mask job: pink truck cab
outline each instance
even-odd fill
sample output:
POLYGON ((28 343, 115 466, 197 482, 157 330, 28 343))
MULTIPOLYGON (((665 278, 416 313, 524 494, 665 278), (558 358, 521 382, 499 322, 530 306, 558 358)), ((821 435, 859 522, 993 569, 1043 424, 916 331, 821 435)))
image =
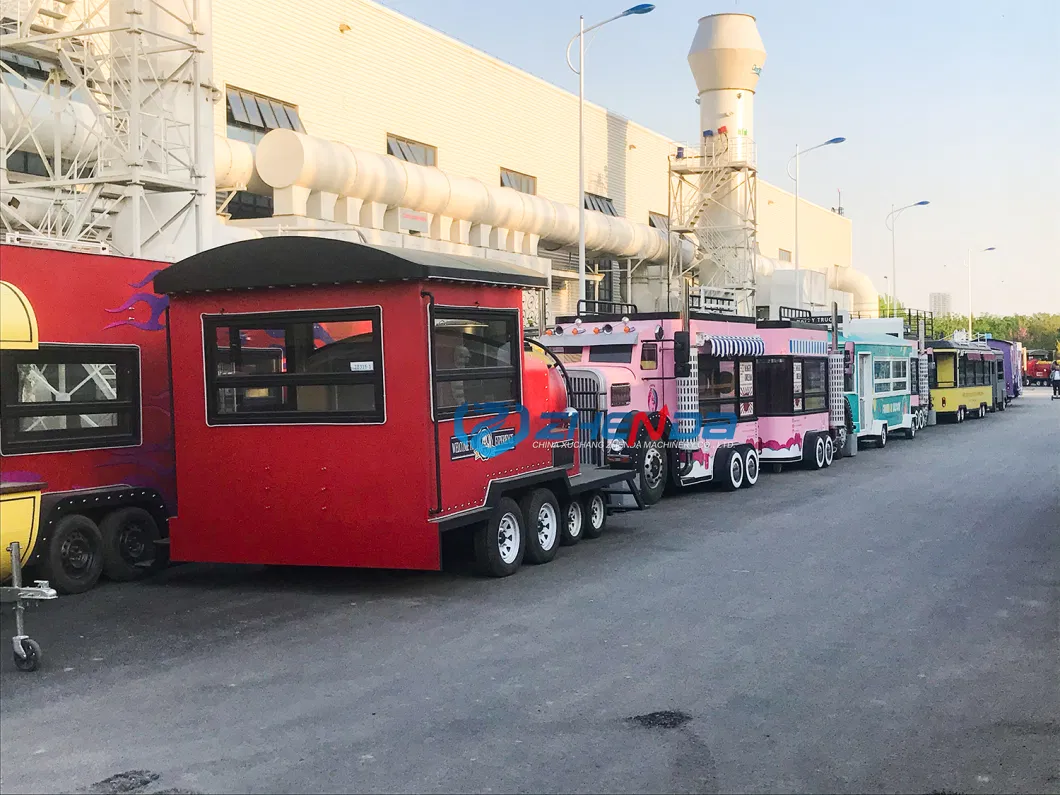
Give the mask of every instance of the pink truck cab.
POLYGON ((626 314, 583 314, 581 318, 563 317, 539 339, 564 362, 572 383, 571 405, 579 414, 579 457, 586 463, 637 468, 641 495, 646 503, 658 502, 667 486, 680 487, 715 481, 730 490, 753 486, 759 478, 759 427, 755 362, 766 346, 753 318, 691 311, 687 325, 677 312, 630 313, 626 314), (643 426, 660 427, 663 431, 656 439, 643 426), (600 433, 601 426, 621 429, 620 433, 600 433), (631 439, 629 429, 639 423, 639 433, 631 439))

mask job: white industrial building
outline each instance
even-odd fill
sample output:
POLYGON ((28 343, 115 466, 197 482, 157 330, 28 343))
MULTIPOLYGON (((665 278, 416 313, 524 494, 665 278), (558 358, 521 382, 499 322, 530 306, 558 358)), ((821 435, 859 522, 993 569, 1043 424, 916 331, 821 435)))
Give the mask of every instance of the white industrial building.
MULTIPOLYGON (((318 0, 311 14, 296 0, 258 0, 249 14, 245 3, 200 1, 195 11, 171 0, 2 0, 0 145, 6 157, 0 209, 7 234, 65 239, 70 245, 105 245, 113 252, 170 260, 244 236, 310 234, 500 258, 532 266, 552 276, 551 312, 570 312, 577 298, 578 97, 369 0, 318 0), (135 130, 125 122, 137 107, 143 115, 135 130)), ((716 234, 667 234, 675 216, 673 164, 705 185, 703 170, 684 167, 709 155, 701 138, 677 161, 678 143, 596 105, 586 104, 586 224, 593 296, 609 300, 634 300, 645 309, 673 308, 675 289, 645 292, 644 286, 691 277, 706 285, 703 258, 722 259, 695 242, 716 234)), ((754 201, 749 211, 750 271, 739 287, 756 284, 753 305, 795 305, 794 196, 755 177, 751 105, 760 65, 739 102, 746 105, 739 175, 730 178, 754 201)), ((823 309, 833 301, 855 312, 875 313, 878 297, 868 278, 851 267, 851 220, 802 199, 799 212, 802 308, 823 309)), ((695 72, 702 93, 713 69, 726 69, 715 39, 695 72)), ((702 125, 722 129, 701 104, 702 125)), ((753 41, 758 34, 748 16, 741 24, 753 41)))
POLYGON ((929 309, 935 317, 952 314, 952 295, 948 292, 931 292, 929 295, 929 309))

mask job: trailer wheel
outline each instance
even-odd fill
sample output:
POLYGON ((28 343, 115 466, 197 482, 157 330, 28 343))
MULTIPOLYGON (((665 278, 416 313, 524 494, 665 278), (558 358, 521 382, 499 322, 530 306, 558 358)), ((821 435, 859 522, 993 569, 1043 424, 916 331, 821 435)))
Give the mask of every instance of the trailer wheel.
POLYGON ((957 424, 963 423, 965 418, 965 411, 964 407, 959 407, 957 411, 956 420, 957 424))
POLYGON ((1005 411, 1006 409, 1006 400, 1005 402, 1004 398, 998 406, 998 410, 1001 411, 1005 411))
POLYGON ((915 438, 916 430, 916 424, 915 419, 906 430, 905 428, 905 435, 907 439, 911 440, 915 438))
POLYGON ((99 524, 103 540, 103 573, 113 581, 129 581, 144 574, 146 569, 136 564, 154 561, 156 554, 156 542, 160 535, 156 521, 148 511, 137 507, 128 507, 107 514, 99 524))
POLYGON ((723 468, 722 487, 728 491, 734 491, 740 488, 744 481, 744 468, 743 459, 738 450, 734 448, 728 448, 725 454, 722 458, 721 464, 723 468))
POLYGON ((978 418, 981 419, 985 418, 987 415, 987 408, 985 404, 981 404, 979 408, 978 414, 978 418))
POLYGON ((561 522, 562 515, 557 499, 549 489, 540 488, 533 491, 521 499, 520 504, 523 511, 524 525, 526 529, 525 561, 529 563, 538 564, 550 562, 555 556, 558 550, 562 531, 561 522))
POLYGON ((19 639, 20 644, 23 655, 20 655, 17 651, 13 654, 15 666, 19 671, 28 672, 36 671, 39 667, 42 655, 41 648, 37 642, 27 637, 19 639))
POLYGON ((771 464, 772 473, 777 474, 781 474, 783 471, 783 464, 775 462, 771 464))
POLYGON ((43 564, 45 576, 57 591, 63 594, 75 594, 87 591, 97 583, 103 568, 103 545, 101 533, 94 521, 80 514, 71 514, 62 518, 56 526, 48 545, 43 564))
POLYGON ((584 529, 584 536, 591 539, 599 538, 603 534, 607 519, 607 507, 606 500, 602 492, 594 491, 583 497, 584 529))
POLYGON ((572 546, 578 543, 584 535, 585 511, 581 501, 576 498, 573 498, 561 505, 561 515, 565 520, 560 540, 562 546, 572 546))
POLYGON ((748 446, 745 451, 743 456, 744 466, 744 481, 743 486, 748 487, 753 487, 758 481, 760 473, 760 460, 758 452, 753 447, 748 446))
POLYGON ((668 476, 668 455, 660 442, 654 441, 644 441, 645 446, 638 475, 642 499, 647 506, 657 503, 662 498, 668 476))
POLYGON ((475 531, 474 542, 476 565, 480 573, 485 576, 504 577, 514 574, 521 564, 525 553, 526 542, 521 507, 509 497, 502 497, 498 503, 489 519, 475 531))
POLYGON ((881 449, 885 447, 887 443, 888 437, 888 431, 887 426, 885 423, 881 428, 881 433, 876 439, 876 446, 881 449))
POLYGON ((825 467, 830 467, 834 461, 835 455, 835 448, 834 443, 830 435, 824 437, 825 445, 825 467))
POLYGON ((813 434, 809 437, 812 439, 811 445, 812 457, 809 461, 811 469, 818 470, 823 469, 826 464, 826 447, 823 435, 819 434, 813 434))

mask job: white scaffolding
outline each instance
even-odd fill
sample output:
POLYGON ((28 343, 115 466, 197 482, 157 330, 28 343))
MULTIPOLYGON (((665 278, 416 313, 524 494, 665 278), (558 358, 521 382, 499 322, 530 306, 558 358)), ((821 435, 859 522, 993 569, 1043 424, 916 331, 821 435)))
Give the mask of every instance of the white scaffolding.
POLYGON ((735 305, 739 314, 753 316, 755 312, 756 234, 756 186, 757 176, 755 144, 749 137, 724 135, 705 138, 702 147, 677 147, 669 161, 669 210, 671 239, 669 265, 669 281, 671 285, 689 285, 691 295, 699 294, 701 303, 709 297, 729 298, 735 305), (678 242, 682 240, 690 242, 694 252, 690 262, 678 242))
POLYGON ((206 245, 206 222, 214 213, 210 103, 214 98, 209 87, 208 0, 0 0, 0 49, 16 58, 0 61, 4 74, 0 98, 0 219, 9 239, 45 240, 54 247, 109 250, 119 254, 169 259, 179 256, 171 241, 181 238, 201 251, 206 245), (45 176, 33 176, 7 171, 8 155, 17 151, 33 153, 44 163, 45 176), (22 61, 34 59, 48 74, 47 81, 28 80, 6 60, 22 61))

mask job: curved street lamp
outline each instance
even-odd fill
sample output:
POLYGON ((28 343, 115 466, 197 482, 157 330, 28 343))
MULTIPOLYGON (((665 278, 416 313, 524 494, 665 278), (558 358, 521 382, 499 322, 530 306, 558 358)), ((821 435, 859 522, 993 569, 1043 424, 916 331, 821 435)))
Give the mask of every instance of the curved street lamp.
POLYGON ((646 14, 654 10, 655 6, 649 3, 642 3, 627 9, 619 14, 587 27, 585 25, 584 16, 580 17, 580 31, 572 37, 567 46, 566 55, 568 67, 579 76, 579 242, 579 300, 585 301, 586 297, 585 216, 585 182, 584 177, 585 165, 584 128, 584 58, 585 50, 584 39, 585 33, 594 30, 623 17, 646 14), (571 47, 577 39, 579 43, 579 59, 577 69, 571 59, 571 47))
POLYGON ((846 137, 835 137, 801 152, 797 144, 795 153, 789 160, 786 169, 789 177, 795 181, 795 210, 794 249, 796 300, 796 309, 801 308, 802 289, 799 279, 800 264, 799 251, 799 224, 798 220, 799 212, 799 162, 800 156, 825 146, 840 144, 845 141, 846 137), (795 171, 793 176, 791 172, 791 164, 793 160, 795 164, 795 171))
POLYGON ((891 289, 891 316, 896 318, 897 314, 896 289, 896 267, 895 244, 895 223, 902 212, 913 207, 926 206, 931 203, 926 200, 922 200, 896 209, 892 203, 892 209, 885 220, 885 224, 892 236, 892 266, 891 289))

